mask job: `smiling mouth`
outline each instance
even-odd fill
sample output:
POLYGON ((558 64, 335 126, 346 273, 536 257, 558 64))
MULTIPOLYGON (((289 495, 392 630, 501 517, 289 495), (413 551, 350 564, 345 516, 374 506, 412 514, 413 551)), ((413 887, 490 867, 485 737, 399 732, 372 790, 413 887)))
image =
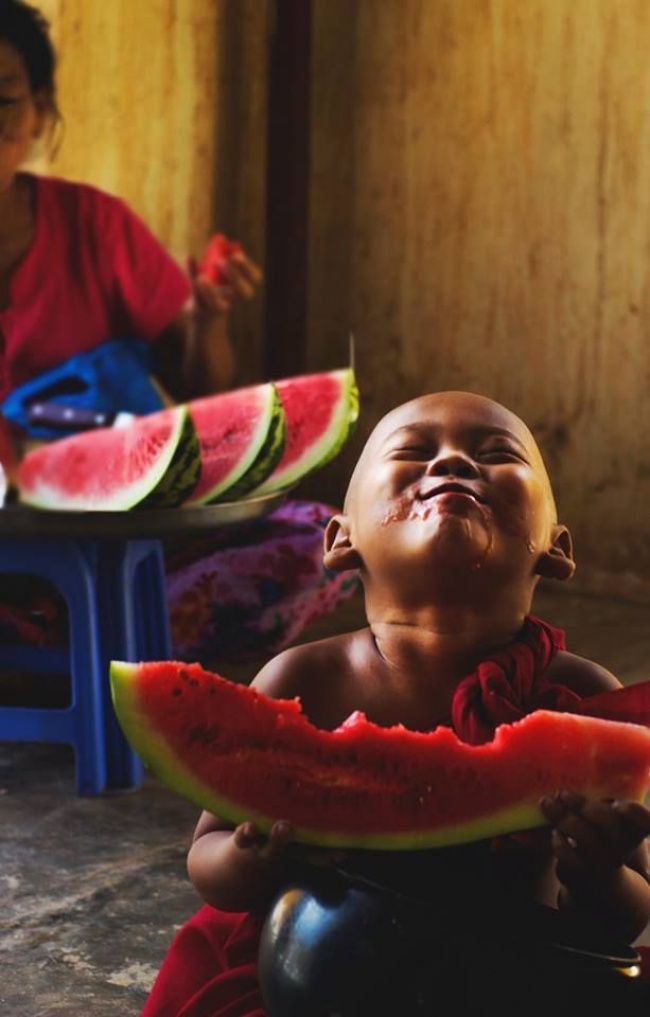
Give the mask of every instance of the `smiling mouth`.
POLYGON ((436 485, 420 494, 422 500, 429 500, 445 494, 458 494, 469 498, 479 504, 485 504, 485 499, 475 491, 461 484, 454 482, 450 482, 436 485))

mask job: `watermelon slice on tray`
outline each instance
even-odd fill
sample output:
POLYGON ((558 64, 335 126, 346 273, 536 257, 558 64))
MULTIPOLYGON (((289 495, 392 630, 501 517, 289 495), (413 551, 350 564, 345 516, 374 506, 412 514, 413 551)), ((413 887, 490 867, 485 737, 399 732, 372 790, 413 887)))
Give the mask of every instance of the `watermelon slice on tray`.
POLYGON ((356 712, 335 732, 315 728, 303 714, 298 700, 274 700, 249 687, 229 681, 194 665, 171 662, 135 663, 112 662, 110 673, 115 710, 127 738, 148 766, 165 783, 200 806, 235 823, 252 819, 265 831, 280 817, 292 823, 298 839, 308 843, 354 848, 401 849, 426 848, 464 843, 546 824, 538 799, 564 786, 593 797, 643 799, 650 776, 650 730, 640 724, 541 710, 497 728, 493 741, 475 747, 462 742, 450 728, 442 726, 424 734, 398 726, 383 729, 356 712))
POLYGON ((281 459, 268 478, 253 491, 255 495, 269 494, 290 487, 334 458, 347 442, 356 424, 359 413, 359 393, 352 367, 333 371, 302 375, 275 382, 286 416, 286 441, 281 459))
POLYGON ((275 387, 272 382, 239 389, 192 401, 188 405, 199 439, 201 455, 201 476, 186 505, 202 505, 224 500, 236 500, 244 497, 270 474, 282 454, 285 437, 285 416, 275 387))
POLYGON ((179 406, 134 419, 125 427, 102 428, 77 434, 37 448, 27 453, 16 469, 16 483, 21 501, 39 508, 73 511, 122 511, 138 508, 169 508, 181 504, 197 484, 201 467, 198 438, 187 407, 179 406))

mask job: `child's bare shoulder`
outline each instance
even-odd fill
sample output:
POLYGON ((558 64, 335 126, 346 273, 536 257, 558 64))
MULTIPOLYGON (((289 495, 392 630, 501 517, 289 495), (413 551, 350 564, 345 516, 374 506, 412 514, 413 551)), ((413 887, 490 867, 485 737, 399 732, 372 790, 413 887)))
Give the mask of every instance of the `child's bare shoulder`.
POLYGON ((336 725, 353 709, 359 675, 368 667, 370 656, 375 652, 373 640, 369 628, 334 636, 289 648, 272 659, 260 671, 252 683, 256 689, 275 698, 300 698, 305 712, 314 722, 327 726, 336 725))
POLYGON ((605 691, 621 687, 621 683, 613 674, 600 664, 588 659, 566 651, 559 651, 545 672, 545 677, 554 682, 565 685, 583 697, 605 691))

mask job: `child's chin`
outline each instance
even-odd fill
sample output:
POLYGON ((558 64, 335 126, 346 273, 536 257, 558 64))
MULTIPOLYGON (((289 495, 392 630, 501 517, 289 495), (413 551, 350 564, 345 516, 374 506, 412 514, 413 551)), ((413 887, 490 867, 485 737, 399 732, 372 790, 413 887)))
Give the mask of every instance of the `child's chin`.
POLYGON ((445 516, 439 518, 435 531, 430 536, 429 544, 432 554, 447 561, 451 560, 459 565, 465 563, 469 564, 484 560, 491 550, 493 542, 491 531, 481 525, 478 525, 476 520, 463 519, 457 516, 445 516))

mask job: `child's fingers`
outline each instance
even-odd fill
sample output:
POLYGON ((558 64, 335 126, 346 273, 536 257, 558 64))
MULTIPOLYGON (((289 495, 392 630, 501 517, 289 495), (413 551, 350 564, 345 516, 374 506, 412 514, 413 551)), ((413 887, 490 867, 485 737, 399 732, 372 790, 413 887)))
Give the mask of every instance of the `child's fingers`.
POLYGON ((624 825, 637 836, 639 842, 650 835, 650 810, 640 802, 632 801, 615 801, 612 806, 624 825))
POLYGON ((257 826, 251 822, 245 822, 236 827, 233 833, 234 844, 241 849, 248 849, 262 843, 264 839, 263 835, 257 826))
POLYGON ((269 832, 266 841, 263 854, 266 860, 270 861, 276 859, 285 852, 289 844, 293 841, 294 835, 294 831, 290 824, 281 820, 274 823, 269 832))
POLYGON ((641 805, 640 810, 633 808, 638 803, 616 803, 609 801, 587 800, 571 792, 563 791, 542 800, 541 807, 546 817, 554 827, 552 838, 553 849, 557 859, 574 868, 581 866, 602 871, 613 869, 624 863, 629 855, 645 836, 649 818, 641 805))

